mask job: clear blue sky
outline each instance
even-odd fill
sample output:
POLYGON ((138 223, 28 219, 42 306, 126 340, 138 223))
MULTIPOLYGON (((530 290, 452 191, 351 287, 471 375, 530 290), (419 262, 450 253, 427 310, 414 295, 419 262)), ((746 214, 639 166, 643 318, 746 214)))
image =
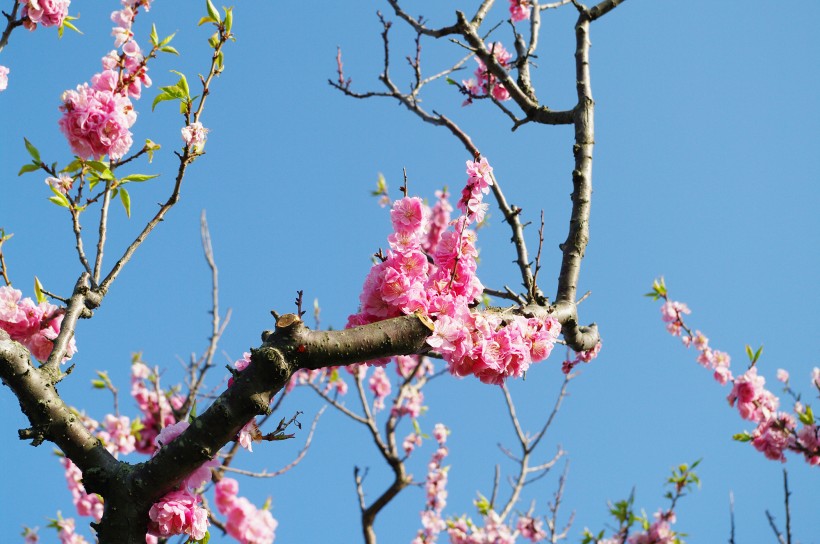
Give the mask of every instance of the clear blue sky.
MULTIPOLYGON (((760 369, 776 393, 775 369, 787 368, 796 387, 809 395, 809 373, 820 361, 816 352, 820 222, 818 69, 820 5, 762 3, 668 2, 630 0, 592 26, 592 85, 597 106, 591 237, 578 289, 594 293, 581 307, 582 320, 598 322, 605 342, 602 354, 576 381, 541 455, 548 457, 559 443, 571 454, 564 512, 577 511, 571 541, 607 522, 606 503, 636 491, 636 504, 651 513, 664 505, 662 484, 671 466, 701 458, 702 488, 680 504, 677 527, 695 544, 728 540, 728 495, 734 490, 738 543, 774 542, 763 511, 770 508, 783 523, 781 466, 729 437, 751 427, 726 405, 726 393, 661 326, 657 304, 643 297, 654 277, 664 274, 673 297, 687 302, 694 311, 689 321, 732 355, 735 370, 744 365, 743 345, 766 345, 760 369)), ((108 396, 89 387, 96 369, 106 369, 126 393, 131 352, 142 351, 147 363, 167 367, 165 383, 180 378, 179 360, 205 348, 209 325, 209 275, 200 251, 198 214, 206 208, 220 271, 222 305, 234 313, 221 347, 231 361, 259 342, 260 331, 273 326, 269 310, 290 311, 296 289, 321 302, 323 325, 339 328, 353 311, 373 251, 386 245, 389 217, 367 194, 383 171, 395 197, 405 167, 412 192, 430 198, 439 186, 461 187, 467 153, 448 132, 424 124, 391 101, 352 101, 330 88, 337 44, 343 47, 346 72, 357 90, 377 89, 382 58, 376 9, 389 12, 387 3, 335 2, 308 4, 236 1, 234 29, 239 41, 226 48, 226 72, 215 84, 203 121, 211 130, 206 156, 191 167, 180 203, 127 267, 93 320, 80 323, 75 371, 59 388, 65 400, 99 419, 111 408, 108 396)), ((59 95, 99 71, 99 58, 112 48, 108 16, 120 3, 76 1, 71 8, 84 34, 16 30, 0 61, 11 69, 9 89, 0 95, 0 225, 16 234, 5 254, 15 285, 30 295, 34 274, 52 291, 67 294, 80 272, 67 215, 49 203, 41 174, 15 175, 26 159, 23 136, 35 143, 48 161, 68 162, 71 153, 57 128, 59 95)), ((371 499, 386 485, 386 470, 363 431, 335 413, 325 414, 309 456, 295 471, 274 480, 240 480, 241 492, 259 504, 271 495, 279 542, 360 542, 353 474, 354 465, 372 467, 367 486, 371 499)), ((572 133, 569 127, 526 126, 512 134, 504 117, 485 102, 464 109, 453 86, 431 85, 424 104, 460 122, 492 163, 509 199, 535 222, 542 208, 547 216, 543 289, 553 295, 569 211, 572 133)), ((149 14, 140 15, 135 32, 143 44, 154 20, 161 36, 173 32, 182 57, 164 57, 150 68, 155 86, 140 101, 134 141, 150 138, 164 146, 153 163, 133 169, 163 176, 132 190, 132 219, 114 209, 109 259, 130 241, 170 188, 181 121, 168 103, 149 111, 157 87, 175 82, 171 69, 184 71, 192 82, 207 67, 206 29, 196 29, 201 3, 157 0, 149 14)), ((477 492, 490 493, 494 464, 510 469, 495 443, 514 443, 500 392, 474 381, 445 377, 427 388, 430 410, 419 422, 428 431, 439 420, 452 428, 448 514, 476 513, 471 503, 477 492)), ((0 542, 15 542, 23 524, 44 526, 57 510, 75 516, 59 466, 48 443, 36 449, 17 440, 17 429, 27 425, 9 390, 0 391, 3 478, 0 542)), ((567 7, 545 15, 535 82, 539 98, 558 110, 574 105, 574 9, 567 7)), ((818 470, 790 455, 793 534, 805 544, 818 543, 818 470)), ((537 429, 560 384, 560 352, 513 386, 525 429, 537 429)), ((517 282, 507 227, 494 212, 479 236, 481 280, 495 288, 517 282)), ((419 526, 423 490, 410 488, 378 520, 382 542, 409 542, 419 526)), ((299 450, 304 432, 293 443, 261 445, 238 463, 245 468, 280 468, 299 450)), ((413 2, 410 11, 449 25, 456 7, 467 9, 477 2, 413 2)), ((412 53, 412 36, 395 24, 393 76, 409 85, 410 73, 402 59, 412 53)), ((426 44, 428 74, 463 55, 454 44, 426 44)), ((556 486, 558 471, 528 489, 522 509, 533 499, 542 513, 556 486)), ((306 424, 320 406, 307 390, 287 400, 286 411, 303 410, 306 424)), ((420 479, 431 450, 418 451, 411 469, 420 479)), ((499 1, 486 22, 489 28, 506 16, 507 2, 499 1)), ((510 45, 509 27, 501 26, 494 36, 510 45)), ((45 542, 57 541, 53 531, 41 529, 45 542)), ((136 414, 126 397, 124 413, 136 414)))

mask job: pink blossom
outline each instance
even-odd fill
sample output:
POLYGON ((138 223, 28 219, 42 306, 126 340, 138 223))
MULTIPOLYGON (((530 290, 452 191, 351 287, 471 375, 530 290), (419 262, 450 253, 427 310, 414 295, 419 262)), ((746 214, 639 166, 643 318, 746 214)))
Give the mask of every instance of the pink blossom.
POLYGON ((73 518, 67 518, 63 519, 58 512, 59 519, 56 522, 60 544, 87 544, 87 541, 82 536, 75 533, 75 522, 73 518))
POLYGON ((389 380, 387 377, 383 367, 377 367, 368 382, 369 388, 375 397, 373 407, 375 412, 384 408, 384 398, 390 394, 391 390, 391 385, 389 380))
POLYGON ((187 421, 184 420, 164 427, 155 439, 155 443, 158 448, 168 444, 174 440, 184 432, 191 424, 187 421))
POLYGON ((791 445, 792 439, 792 434, 796 427, 795 420, 791 415, 781 412, 775 417, 761 422, 752 434, 752 444, 757 450, 762 452, 768 459, 786 462, 783 452, 791 445))
POLYGON ((0 65, 0 91, 3 91, 7 89, 8 81, 8 75, 10 71, 7 67, 0 65))
POLYGON ((784 383, 787 383, 789 379, 789 372, 783 369, 778 369, 776 374, 777 380, 778 380, 784 383))
POLYGON ((680 315, 686 315, 691 314, 691 311, 686 304, 674 301, 667 301, 661 306, 662 321, 669 323, 677 322, 680 321, 680 315))
POLYGON ((390 213, 393 226, 395 231, 399 233, 415 232, 421 228, 425 217, 423 204, 420 198, 416 197, 406 197, 399 200, 395 201, 390 213))
POLYGON ((227 517, 225 527, 229 535, 235 538, 242 544, 272 544, 275 537, 275 530, 278 524, 269 511, 265 509, 258 509, 244 497, 238 497, 238 482, 231 478, 223 478, 215 485, 215 501, 218 511, 227 517))
POLYGON ((448 435, 450 431, 445 425, 441 423, 437 423, 434 427, 433 435, 436 441, 441 445, 445 443, 448 435))
POLYGON ((204 538, 209 524, 207 510, 198 506, 201 499, 186 490, 171 491, 152 506, 149 512, 149 521, 148 532, 154 536, 165 537, 180 534, 186 534, 197 540, 204 538))
POLYGON ((39 528, 32 529, 28 527, 24 527, 24 531, 23 535, 25 544, 38 544, 39 540, 39 536, 38 536, 37 532, 39 528))
POLYGON ((67 194, 71 190, 74 180, 72 177, 67 174, 59 174, 59 178, 51 177, 46 178, 45 183, 59 192, 63 194, 67 194))
POLYGON ((546 538, 547 534, 543 529, 543 522, 539 519, 526 516, 522 516, 518 518, 516 526, 522 537, 526 538, 532 542, 538 542, 546 538))
POLYGON ((510 5, 509 9, 512 22, 518 22, 529 19, 530 17, 531 6, 529 0, 510 0, 510 5))
POLYGON ((104 417, 103 423, 105 430, 98 433, 98 437, 103 443, 108 451, 114 454, 122 453, 127 454, 134 451, 136 439, 131 432, 131 426, 130 419, 126 416, 117 417, 113 415, 109 414, 104 417))
POLYGON ((402 443, 402 447, 405 455, 409 456, 413 452, 415 448, 422 445, 422 437, 414 432, 407 435, 404 439, 402 443))
POLYGON ((98 90, 85 84, 79 86, 74 90, 68 90, 63 93, 60 109, 64 114, 59 121, 60 129, 68 140, 73 152, 82 158, 109 156, 115 159, 122 157, 132 146, 132 136, 129 130, 136 120, 136 113, 128 97, 105 90, 98 90))
POLYGON ((93 494, 88 494, 82 482, 82 473, 78 467, 67 457, 63 457, 61 463, 65 470, 65 476, 73 502, 79 516, 91 516, 97 523, 101 520, 104 508, 103 503, 99 495, 93 494))
POLYGON ((238 435, 238 441, 241 446, 250 452, 252 452, 252 446, 254 435, 260 433, 255 418, 253 418, 247 422, 240 431, 238 435))
POLYGON ((203 127, 201 123, 197 121, 181 129, 181 135, 187 146, 193 148, 201 148, 205 143, 209 129, 203 127))
POLYGON ((820 368, 818 367, 814 367, 812 371, 812 381, 813 385, 819 389, 820 389, 820 368))
POLYGON ((22 17, 27 17, 28 21, 23 23, 29 30, 33 30, 38 23, 46 27, 61 26, 68 14, 68 9, 70 4, 70 0, 23 0, 23 8, 21 12, 22 17))

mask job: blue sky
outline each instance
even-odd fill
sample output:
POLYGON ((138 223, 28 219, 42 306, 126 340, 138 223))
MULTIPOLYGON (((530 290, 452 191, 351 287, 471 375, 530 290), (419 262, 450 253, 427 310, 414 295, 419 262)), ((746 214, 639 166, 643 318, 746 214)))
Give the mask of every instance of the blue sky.
MULTIPOLYGON (((686 3, 630 0, 592 26, 592 85, 597 107, 591 238, 581 273, 580 292, 593 291, 581 307, 582 320, 598 322, 605 343, 601 356, 570 386, 570 393, 541 453, 546 459, 560 443, 571 459, 564 512, 577 511, 570 541, 607 523, 606 503, 636 491, 636 504, 651 513, 664 505, 662 484, 671 466, 701 458, 702 488, 679 504, 677 527, 695 544, 728 540, 728 495, 734 491, 738 542, 773 542, 763 510, 782 520, 782 467, 730 436, 750 427, 726 403, 724 390, 664 331, 656 304, 641 296, 663 274, 673 298, 686 301, 694 312, 688 321, 731 355, 736 370, 744 365, 743 345, 766 345, 759 369, 776 393, 775 369, 787 368, 797 389, 810 396, 809 374, 820 361, 815 351, 820 193, 818 71, 820 5, 802 2, 800 9, 759 2, 738 7, 699 0, 686 3)), ((80 323, 75 372, 58 388, 66 401, 101 419, 111 406, 106 394, 90 391, 89 380, 102 368, 127 392, 130 353, 141 350, 147 363, 167 368, 165 383, 181 378, 179 361, 205 349, 209 325, 209 274, 201 254, 198 215, 206 208, 219 268, 222 306, 234 312, 221 346, 226 361, 259 344, 260 331, 273 326, 269 310, 290 311, 297 288, 322 305, 322 325, 340 328, 354 310, 372 252, 386 245, 390 217, 368 194, 382 171, 395 197, 405 167, 412 192, 428 198, 443 185, 461 188, 467 153, 448 132, 422 123, 391 101, 351 101, 326 84, 335 74, 336 45, 342 46, 346 72, 356 90, 378 89, 382 54, 376 8, 389 13, 387 3, 328 3, 308 9, 291 4, 239 1, 234 5, 237 42, 226 49, 226 73, 216 81, 202 122, 211 129, 205 156, 190 169, 181 201, 122 274, 93 320, 80 323)), ((69 221, 52 203, 40 174, 16 175, 26 158, 24 135, 51 161, 70 161, 70 151, 57 127, 59 96, 99 71, 99 58, 112 48, 108 16, 120 3, 74 1, 71 7, 84 34, 16 30, 0 61, 11 70, 8 90, 0 94, 0 225, 16 235, 4 249, 14 284, 30 295, 34 274, 49 290, 67 294, 79 273, 69 221)), ((547 225, 542 288, 553 295, 569 211, 572 133, 569 127, 526 126, 511 134, 507 120, 485 102, 462 109, 462 96, 443 83, 430 86, 424 104, 456 119, 490 160, 509 200, 534 222, 543 208, 547 225)), ((279 542, 359 542, 360 537, 352 467, 370 466, 369 497, 386 485, 386 470, 364 432, 334 412, 325 414, 308 457, 297 469, 275 480, 240 480, 241 491, 259 504, 271 496, 279 542)), ((140 15, 135 32, 143 44, 154 20, 161 36, 174 32, 181 57, 163 57, 150 68, 154 84, 140 101, 134 141, 150 138, 164 146, 152 164, 135 165, 133 172, 163 174, 132 191, 132 219, 114 209, 108 262, 130 241, 170 189, 181 120, 168 103, 149 110, 158 87, 177 81, 169 70, 183 70, 191 81, 208 67, 207 30, 196 27, 201 3, 157 1, 149 13, 140 15)), ((491 491, 494 465, 510 470, 496 444, 514 440, 499 390, 473 380, 444 377, 427 388, 429 411, 419 422, 427 430, 440 420, 452 428, 448 513, 476 515, 471 500, 491 491)), ((49 444, 34 448, 17 440, 17 429, 27 425, 6 388, 0 394, 2 463, 13 468, 3 476, 0 541, 14 542, 23 524, 44 526, 58 509, 73 516, 69 493, 49 444)), ((535 84, 540 100, 558 110, 574 105, 574 9, 568 7, 545 14, 535 84)), ((512 384, 525 429, 537 430, 561 383, 560 352, 528 373, 526 382, 512 384)), ((818 542, 817 499, 819 472, 792 455, 789 461, 794 536, 805 544, 818 542)), ((507 227, 492 209, 488 227, 479 232, 480 279, 491 288, 517 282, 507 227)), ((409 488, 376 524, 383 542, 409 542, 418 527, 423 491, 409 488)), ((305 433, 294 442, 259 446, 239 461, 242 467, 276 469, 291 461, 305 433)), ((393 28, 393 77, 409 85, 411 75, 402 58, 412 53, 412 37, 398 22, 393 28)), ((473 9, 474 2, 415 2, 407 9, 445 25, 453 21, 453 9, 473 9)), ((544 512, 557 484, 558 471, 530 487, 520 508, 544 512)), ((428 74, 445 67, 463 54, 453 43, 424 44, 428 74)), ((285 411, 304 410, 307 423, 321 405, 305 390, 286 400, 285 411)), ((416 454, 410 471, 422 477, 430 446, 416 454)), ((506 16, 506 2, 499 2, 487 19, 488 29, 506 16)), ((510 44, 509 28, 502 25, 493 37, 510 44)), ((54 533, 42 529, 45 542, 57 541, 54 533)))

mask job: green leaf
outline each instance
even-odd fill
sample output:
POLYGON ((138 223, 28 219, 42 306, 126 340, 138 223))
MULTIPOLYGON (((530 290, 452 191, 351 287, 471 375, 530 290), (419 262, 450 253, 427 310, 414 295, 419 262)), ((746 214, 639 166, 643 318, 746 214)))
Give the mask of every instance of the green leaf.
POLYGON ((58 31, 58 35, 61 39, 62 35, 63 27, 69 28, 69 29, 74 31, 82 35, 83 33, 74 25, 70 21, 78 19, 75 17, 69 17, 64 18, 63 24, 59 27, 58 31))
POLYGON ((152 27, 150 35, 150 40, 152 45, 156 47, 159 43, 159 40, 155 24, 152 24, 152 27))
POLYGON ((163 46, 160 50, 160 51, 173 54, 179 56, 179 52, 172 46, 163 46))
POLYGON ((209 38, 208 42, 210 46, 214 49, 216 49, 219 43, 219 39, 217 31, 209 38))
POLYGON ((172 33, 172 34, 163 39, 158 45, 161 47, 166 46, 174 37, 176 33, 172 33))
POLYGON ((219 22, 211 17, 202 17, 199 21, 197 26, 200 26, 207 23, 219 24, 217 23, 219 22))
POLYGON ((25 146, 27 150, 35 162, 39 163, 42 162, 40 156, 39 152, 35 146, 24 137, 25 146))
POLYGON ((209 17, 213 18, 216 22, 220 22, 220 18, 218 12, 216 8, 211 1, 212 0, 206 0, 206 5, 209 17))
POLYGON ((184 74, 180 72, 172 70, 172 72, 180 76, 180 80, 177 82, 176 86, 184 92, 184 97, 187 98, 190 96, 190 91, 187 79, 184 74))
POLYGON ((163 92, 156 96, 152 104, 152 112, 158 103, 165 101, 174 100, 180 98, 179 96, 174 96, 168 93, 163 91, 163 92))
POLYGON ((34 290, 37 302, 41 303, 46 301, 46 297, 42 291, 42 285, 36 275, 34 281, 34 290))
POLYGON ((60 171, 61 173, 66 172, 72 172, 78 170, 82 167, 82 163, 78 158, 77 160, 76 158, 72 161, 65 167, 60 171))
POLYGON ((18 177, 25 173, 36 171, 40 169, 40 166, 36 164, 30 163, 29 164, 23 165, 18 173, 18 177))
POLYGON ((136 174, 131 174, 121 179, 121 182, 143 182, 155 178, 160 176, 158 175, 136 174))
POLYGON ((91 380, 91 383, 94 389, 105 389, 106 387, 105 383, 101 380, 91 380))
POLYGON ((752 349, 750 345, 746 345, 745 347, 745 351, 750 361, 752 361, 754 357, 752 349))
POLYGON ((479 499, 475 500, 474 504, 477 508, 480 515, 484 516, 488 514, 491 510, 491 505, 487 498, 479 493, 479 499))
POLYGON ((798 413, 798 417, 799 421, 805 425, 814 425, 814 418, 812 410, 810 406, 806 406, 804 413, 798 413))
POLYGON ((221 70, 225 69, 224 68, 224 55, 222 51, 220 51, 217 56, 216 61, 216 66, 221 70))
POLYGON ((85 164, 89 166, 97 172, 101 173, 108 170, 108 165, 100 161, 90 160, 92 161, 85 161, 85 164))
POLYGON ((120 199, 125 209, 127 215, 130 219, 131 205, 131 201, 130 196, 127 190, 123 187, 119 187, 119 193, 120 199))
POLYGON ((742 432, 744 433, 739 433, 732 436, 733 440, 741 442, 748 442, 752 440, 752 439, 751 435, 747 432, 742 432))
POLYGON ((225 15, 224 20, 226 33, 230 33, 232 28, 233 19, 232 10, 234 8, 223 8, 225 15))
POLYGON ((196 418, 197 414, 197 406, 196 401, 194 401, 191 408, 189 416, 189 422, 193 422, 193 419, 196 418))
POLYGON ((62 194, 58 194, 51 197, 48 200, 55 204, 62 207, 69 208, 70 206, 68 199, 62 194))
POLYGON ((456 81, 449 77, 447 77, 445 81, 449 84, 452 85, 458 85, 458 83, 456 81))

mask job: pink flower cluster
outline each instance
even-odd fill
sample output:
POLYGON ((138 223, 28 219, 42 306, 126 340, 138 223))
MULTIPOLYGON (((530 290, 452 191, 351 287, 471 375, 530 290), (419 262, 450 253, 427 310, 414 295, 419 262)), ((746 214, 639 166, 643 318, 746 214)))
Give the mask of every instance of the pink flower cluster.
POLYGON ((545 539, 547 535, 543 528, 543 521, 539 519, 528 516, 519 516, 516 526, 521 536, 529 540, 534 543, 545 539))
POLYGON ((159 537, 167 537, 180 534, 185 534, 196 540, 200 540, 205 537, 208 529, 208 511, 198 506, 201 500, 199 496, 191 494, 187 489, 167 493, 162 499, 153 505, 149 511, 149 517, 148 534, 159 537))
POLYGON ((58 27, 62 25, 68 14, 68 9, 70 4, 70 0, 23 0, 23 5, 21 13, 23 19, 23 26, 31 31, 35 30, 38 23, 45 27, 58 27))
POLYGON ((125 155, 133 143, 130 129, 136 121, 137 116, 130 99, 140 99, 142 86, 150 87, 152 81, 147 74, 147 61, 134 38, 131 28, 140 6, 149 7, 151 2, 136 0, 123 0, 123 10, 112 12, 111 19, 115 25, 111 35, 115 38, 115 48, 121 48, 122 54, 114 49, 102 59, 103 71, 92 77, 90 86, 86 83, 63 93, 60 109, 64 114, 59 121, 60 129, 66 137, 73 152, 83 158, 108 156, 115 160, 125 155))
POLYGON ((205 143, 209 129, 205 128, 200 122, 195 122, 181 129, 181 135, 187 146, 197 149, 201 148, 205 143))
POLYGON ((246 497, 238 497, 238 482, 231 478, 223 478, 215 485, 215 503, 218 511, 227 518, 225 525, 228 534, 236 539, 242 544, 273 544, 275 537, 275 531, 278 524, 268 509, 257 509, 246 497))
POLYGON ((575 366, 582 362, 587 363, 596 358, 600 352, 603 343, 599 340, 595 347, 587 351, 577 352, 575 358, 571 360, 568 357, 562 364, 562 372, 565 374, 569 374, 575 366))
MULTIPOLYGON (((451 208, 445 204, 446 193, 440 193, 436 211, 430 211, 418 197, 405 197, 394 202, 391 217, 394 231, 388 238, 391 249, 381 262, 372 267, 366 279, 360 299, 360 311, 348 318, 348 327, 363 325, 384 319, 418 312, 434 319, 434 332, 426 342, 447 361, 450 372, 459 376, 474 375, 486 383, 500 384, 509 376, 522 376, 532 362, 540 361, 548 356, 560 331, 560 324, 552 318, 541 319, 474 313, 470 309, 483 293, 483 287, 476 275, 476 234, 469 226, 484 219, 487 205, 482 202, 492 183, 492 168, 485 158, 467 162, 468 180, 457 205, 462 215, 450 224, 453 230, 444 230, 442 221, 448 219, 451 208)), ((370 363, 383 364, 390 360, 384 359, 370 363)))
MULTIPOLYGON (((10 335, 11 339, 24 345, 36 359, 43 361, 47 360, 52 351, 53 341, 59 334, 65 311, 45 301, 35 305, 31 298, 23 299, 21 291, 14 289, 10 286, 2 286, 0 290, 0 328, 6 331, 10 335)), ((68 344, 63 363, 75 354, 77 350, 73 335, 68 344)))
POLYGON ((440 515, 446 505, 447 491, 446 487, 447 481, 448 467, 443 467, 442 463, 449 453, 445 444, 449 430, 443 424, 439 423, 434 426, 433 436, 439 445, 428 464, 428 471, 425 482, 426 500, 425 510, 421 512, 421 520, 422 526, 412 544, 428 544, 436 541, 438 534, 446 528, 446 524, 440 515))
MULTIPOLYGON (((179 534, 185 534, 196 540, 202 539, 207 532, 209 524, 207 510, 199 506, 202 497, 190 490, 198 488, 211 479, 211 469, 219 465, 215 459, 206 462, 188 476, 182 483, 179 489, 171 491, 165 495, 151 507, 149 514, 150 522, 148 528, 149 535, 160 537, 166 537, 179 534)), ((190 425, 186 420, 164 427, 155 439, 155 455, 159 448, 168 444, 180 436, 190 425)))
POLYGON ((60 515, 60 519, 57 520, 55 524, 58 530, 58 537, 60 541, 60 544, 88 544, 86 539, 80 535, 75 533, 75 522, 73 518, 67 518, 63 519, 60 515))
POLYGON ((678 535, 671 528, 671 524, 675 523, 676 519, 675 512, 671 511, 660 511, 655 514, 656 519, 649 527, 646 531, 630 536, 628 540, 628 544, 672 544, 679 542, 678 535))
POLYGON ((181 407, 184 401, 183 397, 163 392, 159 384, 159 376, 143 363, 138 360, 131 365, 131 394, 142 414, 141 425, 135 443, 135 449, 140 453, 153 454, 157 447, 155 440, 162 429, 177 422, 172 411, 181 407))
POLYGON ((6 90, 8 83, 8 75, 10 71, 7 67, 0 65, 0 91, 6 90))
POLYGON ((104 508, 102 499, 96 494, 88 494, 85 489, 82 483, 82 474, 79 468, 67 457, 62 457, 61 462, 65 470, 65 477, 72 496, 72 500, 79 516, 91 516, 97 523, 101 520, 104 508))
MULTIPOLYGON (((478 66, 474 74, 476 78, 467 80, 463 80, 462 85, 469 96, 462 105, 467 105, 472 103, 472 99, 490 96, 496 100, 501 101, 506 101, 511 98, 508 90, 499 82, 497 77, 489 72, 486 65, 482 59, 475 57, 478 66)), ((488 49, 497 63, 506 70, 510 69, 512 58, 511 52, 510 54, 499 41, 486 44, 488 49)), ((527 16, 529 16, 529 10, 527 10, 527 16)))
MULTIPOLYGON (((780 402, 777 396, 765 388, 766 379, 759 375, 754 363, 747 371, 738 376, 733 376, 730 370, 730 358, 727 353, 710 348, 708 338, 699 331, 691 332, 684 323, 682 316, 691 313, 686 304, 670 300, 666 297, 665 293, 658 295, 666 300, 661 308, 662 319, 667 325, 667 329, 673 336, 682 336, 682 341, 686 347, 694 346, 699 352, 696 362, 713 371, 714 379, 723 385, 731 382, 732 388, 727 398, 730 406, 736 406, 741 417, 757 424, 757 428, 745 438, 759 451, 769 459, 785 462, 784 451, 789 450, 803 454, 806 461, 812 465, 820 465, 820 430, 816 420, 812 421, 808 412, 799 404, 794 408, 804 425, 798 430, 794 415, 778 411, 780 402)), ((777 377, 784 382, 788 382, 788 373, 780 369, 777 377)), ((814 383, 819 383, 820 369, 815 369, 817 377, 813 376, 814 383)))
POLYGON ((484 517, 484 527, 479 527, 465 516, 447 521, 450 544, 515 544, 516 538, 516 533, 507 526, 495 511, 490 510, 484 517))
POLYGON ((97 435, 108 451, 116 456, 119 454, 128 454, 135 451, 136 443, 136 438, 132 432, 130 419, 126 416, 115 416, 109 413, 103 420, 104 430, 101 430, 97 435))
POLYGON ((531 15, 531 10, 532 6, 529 0, 510 0, 510 5, 509 9, 512 22, 518 22, 529 19, 531 15))
POLYGON ((373 405, 374 412, 378 412, 384 408, 384 399, 390 394, 392 389, 391 384, 383 368, 378 366, 374 371, 368 382, 369 387, 375 397, 373 405))

